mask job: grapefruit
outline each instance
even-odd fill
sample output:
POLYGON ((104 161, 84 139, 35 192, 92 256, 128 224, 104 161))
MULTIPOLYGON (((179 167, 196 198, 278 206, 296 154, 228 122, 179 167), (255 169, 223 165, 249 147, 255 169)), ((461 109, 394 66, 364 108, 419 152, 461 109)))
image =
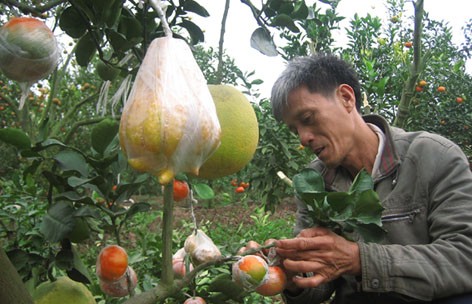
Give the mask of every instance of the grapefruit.
POLYGON ((96 302, 92 294, 84 284, 74 281, 66 276, 57 278, 54 282, 47 281, 41 284, 36 288, 33 294, 34 304, 62 304, 66 303, 83 304, 95 304, 96 302))
POLYGON ((245 96, 234 87, 227 85, 209 85, 209 89, 214 101, 221 128, 221 143, 218 148, 203 165, 200 169, 198 177, 205 179, 214 179, 230 175, 239 171, 249 163, 253 157, 259 141, 259 131, 257 118, 252 106, 245 96))

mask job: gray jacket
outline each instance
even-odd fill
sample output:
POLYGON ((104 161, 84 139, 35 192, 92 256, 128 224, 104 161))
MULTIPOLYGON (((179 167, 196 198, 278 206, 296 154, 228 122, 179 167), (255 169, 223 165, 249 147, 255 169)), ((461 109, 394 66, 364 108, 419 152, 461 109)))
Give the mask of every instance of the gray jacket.
MULTIPOLYGON (((359 242, 362 271, 361 277, 344 276, 334 281, 315 289, 307 289, 295 298, 284 294, 285 303, 319 303, 328 298, 335 291, 335 303, 398 303, 416 301, 428 301, 456 294, 472 292, 472 175, 467 158, 457 145, 441 136, 425 132, 407 132, 398 128, 390 127, 382 117, 375 115, 364 116, 365 121, 376 125, 387 135, 380 168, 381 176, 374 180, 376 190, 384 208, 382 219, 383 226, 387 231, 387 236, 380 244, 359 242)), ((320 160, 315 160, 309 166, 321 172, 324 178, 327 191, 347 191, 351 183, 350 177, 342 168, 327 169, 320 160)), ((302 229, 316 225, 308 216, 306 205, 297 199, 298 210, 295 234, 302 229)))

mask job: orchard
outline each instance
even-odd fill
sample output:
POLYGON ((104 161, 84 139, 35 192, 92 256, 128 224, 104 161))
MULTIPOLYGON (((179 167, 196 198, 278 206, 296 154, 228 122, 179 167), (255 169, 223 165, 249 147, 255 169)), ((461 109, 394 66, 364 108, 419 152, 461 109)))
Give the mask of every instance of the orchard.
MULTIPOLYGON (((243 253, 237 251, 251 239, 261 243, 267 240, 291 237, 295 214, 285 210, 282 217, 275 217, 276 210, 292 197, 300 180, 312 178, 313 172, 301 171, 312 156, 289 130, 272 117, 269 97, 261 95, 257 71, 242 71, 226 53, 225 42, 234 38, 224 34, 227 14, 219 21, 209 14, 202 1, 147 1, 95 0, 65 1, 8 0, 0 2, 0 194, 0 303, 283 303, 280 295, 288 280, 269 244, 243 253), (220 46, 209 46, 197 17, 211 18, 221 29, 220 46), (222 217, 222 208, 232 208, 230 216, 222 217)), ((364 95, 363 114, 380 113, 394 125, 410 130, 426 130, 444 135, 459 144, 472 162, 472 80, 464 65, 471 56, 472 18, 464 24, 465 45, 452 45, 450 28, 444 21, 431 19, 423 7, 423 1, 383 0, 389 15, 385 23, 376 15, 354 16, 345 28, 347 43, 335 47, 334 34, 344 18, 338 11, 339 1, 264 1, 257 4, 242 0, 255 19, 254 33, 245 41, 264 55, 286 59, 318 52, 333 52, 352 62, 359 74, 364 95)), ((231 5, 226 1, 225 13, 232 14, 231 5)), ((325 192, 326 199, 337 199, 325 192)))

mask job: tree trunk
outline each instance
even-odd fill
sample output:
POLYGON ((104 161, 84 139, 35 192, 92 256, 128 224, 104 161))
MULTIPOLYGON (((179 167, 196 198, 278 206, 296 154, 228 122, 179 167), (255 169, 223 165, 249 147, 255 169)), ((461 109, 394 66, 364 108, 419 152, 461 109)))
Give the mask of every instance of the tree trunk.
POLYGON ((0 303, 30 304, 34 303, 33 302, 31 295, 30 295, 15 268, 2 248, 0 248, 0 303))

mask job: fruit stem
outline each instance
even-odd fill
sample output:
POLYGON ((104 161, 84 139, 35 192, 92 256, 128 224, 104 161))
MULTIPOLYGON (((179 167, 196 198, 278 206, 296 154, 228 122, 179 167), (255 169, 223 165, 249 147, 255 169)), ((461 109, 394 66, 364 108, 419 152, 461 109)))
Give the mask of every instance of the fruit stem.
POLYGON ((162 5, 161 0, 149 0, 150 5, 155 9, 158 15, 161 22, 164 33, 166 37, 172 37, 172 32, 166 19, 165 14, 162 8, 162 5))
POLYGON ((162 284, 169 285, 173 283, 174 278, 173 274, 172 261, 172 249, 173 217, 173 182, 170 182, 164 186, 164 204, 162 228, 162 239, 163 241, 161 250, 163 255, 163 259, 162 263, 163 267, 161 276, 161 280, 162 284))

